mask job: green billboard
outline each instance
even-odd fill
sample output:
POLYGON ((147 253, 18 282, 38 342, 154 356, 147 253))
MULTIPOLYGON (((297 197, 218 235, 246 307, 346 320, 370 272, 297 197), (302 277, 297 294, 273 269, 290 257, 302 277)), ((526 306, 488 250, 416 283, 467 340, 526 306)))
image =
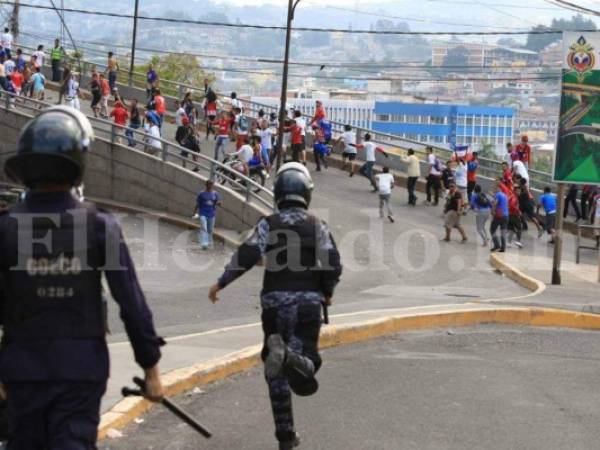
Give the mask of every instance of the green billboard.
POLYGON ((559 131, 554 166, 554 181, 559 182, 566 182, 580 184, 600 184, 600 32, 585 33, 565 32, 563 36, 563 55, 562 90, 559 131))

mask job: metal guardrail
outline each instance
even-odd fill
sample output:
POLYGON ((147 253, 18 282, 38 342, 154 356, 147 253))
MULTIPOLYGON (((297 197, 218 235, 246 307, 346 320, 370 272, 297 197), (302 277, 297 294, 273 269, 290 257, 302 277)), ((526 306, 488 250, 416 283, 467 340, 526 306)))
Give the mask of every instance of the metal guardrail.
POLYGON ((585 230, 590 230, 592 233, 597 231, 600 232, 600 223, 596 224, 588 224, 590 225, 577 224, 576 247, 575 245, 576 250, 575 259, 576 264, 580 264, 580 254, 581 249, 585 249, 589 250, 598 251, 598 248, 594 246, 595 247, 584 245, 582 243, 582 235, 585 230))
MULTIPOLYGON (((427 147, 433 148, 435 154, 444 160, 449 159, 453 156, 454 152, 447 148, 429 144, 362 127, 353 127, 359 139, 368 132, 372 137, 372 142, 388 147, 405 149, 412 148, 415 152, 423 157, 427 156, 427 147)), ((479 170, 482 175, 489 178, 494 178, 502 173, 502 161, 487 158, 479 157, 479 170)), ((547 186, 553 187, 552 174, 530 169, 530 182, 533 188, 542 190, 547 186)), ((168 85, 179 94, 179 98, 183 97, 186 92, 199 92, 204 94, 204 88, 161 78, 159 83, 168 85)), ((262 109, 265 113, 278 112, 278 107, 240 99, 246 111, 251 111, 256 114, 262 109)), ((146 80, 146 75, 138 72, 132 72, 129 78, 130 72, 125 69, 118 72, 124 74, 128 77, 128 84, 118 83, 145 92, 142 88, 133 85, 133 81, 145 86, 146 80)), ((81 60, 84 69, 99 68, 106 70, 107 65, 81 60)), ((330 121, 336 134, 341 134, 345 124, 340 122, 330 121)), ((29 50, 35 49, 23 45, 22 48, 29 50)), ((200 114, 201 108, 196 108, 200 114)))
MULTIPOLYGON (((166 162, 181 162, 190 163, 194 170, 206 172, 207 178, 213 178, 215 171, 219 171, 219 176, 236 189, 244 193, 246 202, 255 201, 270 210, 274 208, 273 192, 253 180, 228 166, 201 153, 194 152, 179 145, 161 138, 155 138, 140 130, 118 125, 104 119, 87 116, 96 132, 96 137, 127 149, 133 148, 122 143, 128 141, 142 146, 143 151, 151 156, 166 162), (148 139, 161 143, 161 149, 148 145, 148 139), (196 157, 197 161, 191 160, 181 155, 182 152, 196 157), (129 136, 124 135, 127 130, 129 136)), ((19 96, 0 90, 0 97, 3 97, 0 107, 8 111, 21 109, 27 111, 31 116, 35 117, 44 109, 53 105, 49 103, 23 96, 19 96)))

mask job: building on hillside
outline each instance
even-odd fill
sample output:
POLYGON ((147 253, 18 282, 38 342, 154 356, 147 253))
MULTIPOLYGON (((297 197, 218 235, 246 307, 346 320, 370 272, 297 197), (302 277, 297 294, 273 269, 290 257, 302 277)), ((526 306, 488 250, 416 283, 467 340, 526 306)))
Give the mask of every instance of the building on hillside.
POLYGON ((455 145, 467 145, 474 150, 479 150, 484 144, 491 144, 496 153, 503 155, 506 143, 511 141, 513 134, 514 109, 510 108, 472 106, 444 104, 413 104, 394 102, 375 102, 375 115, 372 125, 374 130, 399 136, 423 143, 442 146, 451 148, 455 145))
POLYGON ((468 66, 488 67, 515 66, 515 67, 535 64, 539 63, 540 56, 535 52, 529 50, 505 47, 489 44, 480 43, 451 42, 447 43, 437 43, 432 46, 432 66, 440 67, 444 65, 444 61, 450 50, 462 47, 467 49, 468 53, 468 66))
POLYGON ((492 47, 488 44, 467 43, 459 42, 457 43, 436 43, 432 45, 432 58, 431 56, 432 66, 436 67, 443 66, 444 62, 449 50, 464 46, 468 51, 468 66, 483 66, 485 62, 485 50, 492 47))
POLYGON ((536 52, 529 50, 504 47, 497 47, 493 48, 485 49, 485 55, 484 62, 487 67, 500 67, 504 68, 509 67, 530 66, 539 64, 540 57, 536 52))
POLYGON ((389 79, 387 80, 371 80, 367 81, 367 90, 370 94, 377 95, 388 95, 403 94, 403 81, 399 79, 389 79))
POLYGON ((562 41, 558 41, 550 44, 540 51, 540 59, 542 64, 546 66, 551 66, 562 67, 563 50, 562 41))
POLYGON ((518 136, 522 134, 527 134, 532 142, 553 143, 557 140, 558 116, 550 117, 544 114, 528 112, 521 112, 518 116, 515 122, 515 136, 518 136))

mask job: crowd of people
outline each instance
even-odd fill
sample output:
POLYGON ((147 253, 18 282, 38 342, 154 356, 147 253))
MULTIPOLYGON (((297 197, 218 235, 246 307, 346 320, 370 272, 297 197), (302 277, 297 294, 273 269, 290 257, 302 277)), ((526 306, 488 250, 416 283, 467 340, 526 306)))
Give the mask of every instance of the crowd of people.
MULTIPOLYGON (((288 110, 283 125, 283 135, 279 136, 279 121, 276 114, 259 110, 256 115, 246 113, 244 105, 235 92, 223 100, 206 82, 202 102, 196 102, 192 93, 188 93, 174 105, 176 130, 173 138, 181 148, 182 165, 192 158, 192 170, 198 171, 198 154, 203 146, 213 147, 212 157, 217 160, 229 163, 231 168, 246 176, 260 170, 268 178, 277 155, 276 151, 281 141, 282 159, 307 164, 307 135, 311 137, 313 157, 317 172, 328 168, 327 157, 336 146, 341 149, 342 167, 352 177, 357 173, 367 178, 373 191, 379 194, 381 216, 394 222, 390 201, 394 183, 389 167, 384 167, 381 174, 375 175, 376 154, 380 153, 387 158, 388 154, 366 134, 360 142, 351 125, 345 125, 343 132, 335 139, 322 102, 316 101, 314 117, 307 117, 293 107, 288 110), (364 153, 364 161, 358 166, 358 152, 364 153), (229 142, 235 142, 235 151, 227 151, 229 142)), ((476 219, 476 231, 484 246, 491 245, 492 251, 505 251, 508 246, 523 247, 522 236, 532 223, 541 238, 545 230, 553 243, 557 203, 555 194, 546 191, 536 202, 531 192, 529 170, 534 160, 527 135, 523 135, 517 145, 507 144, 506 156, 494 192, 486 192, 478 182, 479 161, 477 152, 458 151, 446 161, 441 160, 430 146, 427 150, 426 197, 424 204, 437 207, 443 200, 445 234, 443 241, 450 241, 452 230, 457 229, 464 243, 469 238, 461 223, 462 217, 471 211, 476 219), (545 216, 540 218, 539 209, 544 209, 545 216)), ((137 99, 126 100, 118 93, 117 82, 119 64, 113 52, 108 52, 105 71, 93 71, 88 88, 91 93, 91 108, 95 117, 110 118, 119 126, 116 137, 134 148, 139 140, 134 137, 136 130, 144 129, 144 151, 155 154, 162 150, 163 126, 167 113, 167 102, 160 89, 160 77, 152 64, 148 66, 146 77, 146 106, 141 108, 137 99)), ((44 46, 40 44, 27 62, 20 49, 12 53, 13 40, 7 28, 0 38, 0 86, 8 92, 44 100, 46 80, 41 70, 45 57, 44 46)), ((65 63, 65 52, 57 38, 50 53, 53 81, 60 83, 59 104, 65 99, 68 105, 80 110, 80 88, 78 77, 65 63)), ((570 207, 575 212, 575 221, 587 220, 600 222, 600 194, 597 187, 570 185, 563 214, 566 218, 570 207)), ((408 206, 417 206, 416 186, 421 174, 421 164, 413 149, 409 149, 406 156, 399 156, 406 165, 407 176, 408 206)), ((596 232, 596 242, 600 244, 600 233, 596 232)))

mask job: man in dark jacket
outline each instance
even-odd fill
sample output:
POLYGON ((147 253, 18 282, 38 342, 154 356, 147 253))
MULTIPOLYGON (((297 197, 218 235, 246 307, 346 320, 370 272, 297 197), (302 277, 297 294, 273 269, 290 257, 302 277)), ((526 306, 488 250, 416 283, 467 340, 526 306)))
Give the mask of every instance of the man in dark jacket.
POLYGON ((300 444, 294 425, 291 397, 291 391, 302 396, 313 395, 319 387, 315 375, 322 363, 318 350, 322 305, 329 305, 342 270, 339 252, 326 224, 308 213, 313 183, 308 171, 301 163, 293 162, 283 165, 278 172, 274 185, 275 200, 280 212, 260 220, 253 235, 239 248, 216 285, 211 288, 209 296, 213 303, 218 301, 217 293, 264 259, 265 271, 261 297, 264 344, 262 354, 275 423, 276 435, 280 450, 288 450, 300 444))
POLYGON ((151 313, 140 288, 130 255, 115 217, 91 204, 81 202, 71 195, 71 189, 81 184, 86 156, 94 137, 91 125, 83 114, 65 106, 57 106, 46 110, 26 125, 19 137, 16 154, 7 160, 5 170, 8 176, 28 188, 24 201, 0 215, 0 297, 0 322, 4 327, 0 352, 0 377, 6 389, 9 415, 12 423, 12 436, 7 447, 11 450, 95 450, 100 406, 109 374, 109 354, 105 337, 106 329, 101 277, 104 272, 112 295, 120 307, 120 314, 132 345, 136 361, 145 371, 147 399, 158 400, 163 396, 158 366, 162 341, 156 334, 151 313))

